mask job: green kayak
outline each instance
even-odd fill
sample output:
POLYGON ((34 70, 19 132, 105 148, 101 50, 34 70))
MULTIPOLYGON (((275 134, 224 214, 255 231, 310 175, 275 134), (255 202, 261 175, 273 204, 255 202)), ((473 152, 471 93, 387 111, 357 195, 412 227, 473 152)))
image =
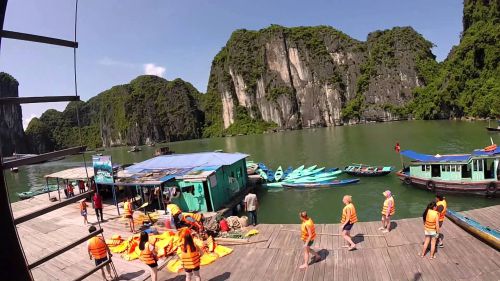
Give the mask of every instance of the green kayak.
POLYGON ((283 175, 283 170, 281 166, 279 166, 275 173, 274 178, 276 182, 280 181, 282 179, 283 175))

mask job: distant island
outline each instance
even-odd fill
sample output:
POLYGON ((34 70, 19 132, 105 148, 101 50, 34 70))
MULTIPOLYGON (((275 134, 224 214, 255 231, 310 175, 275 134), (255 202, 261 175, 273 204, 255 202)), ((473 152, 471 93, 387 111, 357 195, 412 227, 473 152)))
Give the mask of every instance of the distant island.
MULTIPOLYGON (((463 29, 459 45, 453 47, 445 61, 439 64, 430 50, 434 46, 411 27, 399 27, 370 33, 365 41, 359 41, 329 26, 301 27, 286 27, 275 25, 256 31, 242 29, 234 31, 227 43, 213 60, 206 93, 201 93, 189 83, 179 79, 170 81, 154 76, 139 76, 128 84, 115 86, 84 102, 70 102, 63 112, 48 110, 42 116, 31 121, 25 133, 18 132, 31 152, 40 153, 72 146, 79 144, 79 133, 77 128, 76 109, 78 104, 84 143, 92 148, 125 145, 139 145, 157 142, 242 134, 262 133, 271 130, 332 126, 370 121, 385 121, 415 119, 481 118, 500 116, 500 0, 464 0, 463 29)), ((0 76, 0 96, 12 94, 15 79, 3 72, 0 76)), ((2 125, 0 132, 6 133, 5 121, 2 125)), ((9 151, 14 151, 11 143, 9 151)))

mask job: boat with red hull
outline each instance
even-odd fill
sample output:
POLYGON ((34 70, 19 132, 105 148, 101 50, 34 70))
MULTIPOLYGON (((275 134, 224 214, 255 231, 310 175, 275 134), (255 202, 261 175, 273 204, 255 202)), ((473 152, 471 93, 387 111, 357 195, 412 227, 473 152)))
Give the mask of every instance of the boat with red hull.
POLYGON ((403 183, 430 191, 434 193, 444 193, 473 194, 494 197, 500 194, 500 157, 500 148, 493 144, 483 149, 474 150, 471 154, 435 155, 430 155, 418 153, 410 150, 401 151, 402 155, 411 159, 409 166, 395 173, 403 183))

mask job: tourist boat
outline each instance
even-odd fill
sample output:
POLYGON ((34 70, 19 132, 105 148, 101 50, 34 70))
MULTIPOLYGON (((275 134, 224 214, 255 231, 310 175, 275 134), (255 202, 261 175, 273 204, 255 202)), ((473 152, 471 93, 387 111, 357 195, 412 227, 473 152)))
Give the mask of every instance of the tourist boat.
POLYGON ((500 232, 496 230, 483 225, 474 220, 464 216, 461 214, 452 210, 448 209, 447 210, 446 216, 452 221, 459 226, 478 238, 482 240, 493 247, 497 250, 500 250, 500 232))
POLYGON ((440 192, 472 194, 485 195, 489 197, 495 196, 500 185, 500 148, 493 144, 483 149, 478 149, 469 154, 439 155, 428 155, 409 150, 401 151, 401 155, 405 156, 413 160, 409 166, 397 172, 398 178, 406 184, 426 189, 432 192, 440 192))
POLYGON ((361 164, 352 164, 346 167, 345 166, 344 172, 350 175, 359 176, 365 176, 369 177, 382 176, 389 174, 393 169, 393 167, 387 166, 372 166, 361 164))
POLYGON ((130 152, 137 152, 141 151, 141 148, 136 146, 132 146, 130 150, 127 151, 130 152))
POLYGON ((344 179, 342 180, 335 180, 327 181, 312 183, 283 183, 282 186, 286 188, 318 188, 331 187, 344 185, 351 184, 359 182, 359 179, 344 179))
POLYGON ((19 198, 19 199, 23 200, 31 198, 37 195, 58 190, 58 186, 56 185, 49 185, 48 187, 44 187, 40 189, 35 189, 35 190, 17 193, 16 193, 19 198))
POLYGON ((500 132, 500 120, 497 120, 498 124, 499 125, 495 128, 496 127, 491 127, 490 125, 487 127, 485 128, 489 131, 495 131, 500 132))
POLYGON ((170 155, 174 153, 174 151, 171 151, 168 146, 164 146, 166 147, 161 147, 155 150, 155 151, 153 155, 153 156, 157 157, 156 156, 166 155, 170 155))

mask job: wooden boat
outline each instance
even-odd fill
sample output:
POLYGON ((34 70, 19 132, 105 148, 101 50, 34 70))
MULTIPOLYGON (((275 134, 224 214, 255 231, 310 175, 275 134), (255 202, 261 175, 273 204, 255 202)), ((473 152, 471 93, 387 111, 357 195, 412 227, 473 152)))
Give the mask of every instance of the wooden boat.
POLYGON ((154 156, 169 155, 174 153, 174 151, 171 151, 168 146, 164 146, 166 147, 161 147, 156 149, 153 155, 154 156))
POLYGON ((138 152, 142 150, 141 148, 136 146, 132 146, 130 150, 127 151, 130 152, 138 152))
POLYGON ((18 173, 19 170, 18 167, 12 167, 14 168, 10 168, 10 171, 13 173, 18 173))
POLYGON ((344 179, 342 180, 338 180, 326 181, 314 183, 283 183, 283 187, 288 188, 318 188, 331 187, 344 185, 351 184, 359 182, 359 179, 344 179))
POLYGON ((17 195, 19 198, 19 199, 23 200, 31 198, 37 195, 58 190, 58 186, 56 185, 49 185, 51 186, 40 188, 42 189, 37 189, 30 191, 23 192, 17 193, 17 195))
POLYGON ((491 131, 500 132, 500 120, 496 121, 498 122, 498 126, 495 128, 496 127, 491 127, 489 123, 489 125, 490 126, 486 127, 487 131, 491 131))
POLYGON ((282 179, 283 175, 283 170, 281 166, 279 166, 274 175, 274 178, 276 182, 280 181, 282 179))
POLYGON ((483 225, 472 219, 464 216, 461 214, 450 209, 447 209, 447 213, 446 215, 449 219, 462 228, 474 236, 495 248, 497 251, 500 250, 500 232, 496 230, 483 225))
POLYGON ((352 164, 346 167, 345 166, 344 172, 350 175, 359 176, 372 176, 370 177, 379 176, 383 176, 389 174, 393 169, 393 167, 387 166, 372 166, 361 164, 352 164))
POLYGON ((482 149, 478 149, 469 154, 437 155, 422 154, 409 150, 401 151, 401 155, 413 159, 409 166, 401 170, 396 173, 400 180, 406 184, 427 190, 432 192, 486 195, 488 197, 495 197, 500 186, 500 149, 493 144, 482 149))

